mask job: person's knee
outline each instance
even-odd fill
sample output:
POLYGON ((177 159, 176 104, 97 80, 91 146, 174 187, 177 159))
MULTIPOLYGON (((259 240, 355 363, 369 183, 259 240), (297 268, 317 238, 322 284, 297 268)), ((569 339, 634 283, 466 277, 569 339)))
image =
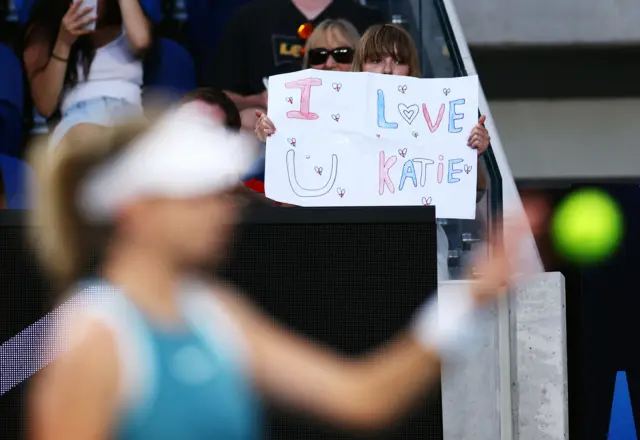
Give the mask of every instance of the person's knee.
POLYGON ((60 147, 64 148, 65 145, 73 145, 76 141, 101 135, 107 128, 103 126, 95 124, 87 123, 80 123, 70 128, 64 135, 58 143, 56 147, 58 148, 60 147))

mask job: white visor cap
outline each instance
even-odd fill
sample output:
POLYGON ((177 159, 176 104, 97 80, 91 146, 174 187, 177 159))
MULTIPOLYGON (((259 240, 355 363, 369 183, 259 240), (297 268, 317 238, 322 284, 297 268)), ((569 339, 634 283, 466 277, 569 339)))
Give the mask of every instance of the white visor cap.
POLYGON ((257 157, 257 141, 252 137, 231 132, 208 116, 200 112, 192 106, 184 106, 163 116, 151 130, 138 138, 122 153, 98 167, 87 175, 80 187, 78 197, 81 210, 89 220, 98 221, 111 220, 122 207, 143 197, 188 198, 224 192, 239 185, 243 176, 257 157))

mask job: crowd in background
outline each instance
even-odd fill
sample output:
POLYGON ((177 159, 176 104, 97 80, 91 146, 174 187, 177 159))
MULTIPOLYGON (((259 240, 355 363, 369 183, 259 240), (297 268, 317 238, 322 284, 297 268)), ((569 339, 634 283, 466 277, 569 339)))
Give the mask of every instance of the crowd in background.
MULTIPOLYGON (((70 3, 66 0, 36 0, 30 9, 19 54, 27 81, 30 100, 39 114, 46 118, 50 130, 49 147, 55 150, 66 137, 92 136, 108 127, 145 114, 145 105, 152 100, 147 97, 160 88, 169 97, 200 108, 232 129, 254 131, 262 142, 277 129, 268 117, 266 80, 269 76, 306 68, 343 71, 359 71, 417 77, 421 76, 418 52, 410 34, 399 25, 385 24, 386 18, 381 12, 349 0, 253 0, 237 7, 226 23, 217 43, 205 50, 202 41, 188 45, 195 61, 192 80, 186 79, 178 56, 160 48, 156 14, 149 0, 98 0, 94 6, 87 0, 70 3), (172 69, 180 74, 172 76, 172 69)), ((264 193, 264 155, 248 172, 245 179, 246 188, 257 193, 264 193)), ((482 153, 488 148, 489 136, 481 119, 469 137, 468 145, 482 153)), ((441 226, 438 231, 440 274, 447 279, 448 240, 441 226)), ((479 189, 485 188, 484 182, 479 180, 479 189)))

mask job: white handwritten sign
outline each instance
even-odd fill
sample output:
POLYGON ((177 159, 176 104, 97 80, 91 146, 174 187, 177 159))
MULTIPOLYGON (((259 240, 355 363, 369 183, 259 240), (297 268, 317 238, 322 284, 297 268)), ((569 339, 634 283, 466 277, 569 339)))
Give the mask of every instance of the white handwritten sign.
POLYGON ((267 140, 265 180, 266 196, 276 201, 302 206, 335 206, 436 205, 437 216, 441 218, 473 219, 475 214, 477 152, 467 146, 468 137, 478 118, 478 77, 434 79, 423 79, 366 73, 352 73, 305 70, 295 73, 272 76, 269 80, 269 116, 276 127, 276 133, 267 140))

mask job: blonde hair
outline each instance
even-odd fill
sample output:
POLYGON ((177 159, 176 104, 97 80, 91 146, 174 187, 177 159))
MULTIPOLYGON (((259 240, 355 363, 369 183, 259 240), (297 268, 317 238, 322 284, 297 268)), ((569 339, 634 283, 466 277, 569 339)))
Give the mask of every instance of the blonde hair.
POLYGON ((348 41, 351 47, 355 47, 360 38, 360 34, 352 23, 344 19, 326 19, 317 26, 307 40, 304 49, 303 61, 302 63, 303 69, 309 68, 308 51, 318 47, 318 41, 326 32, 338 32, 344 39, 348 41))
POLYGON ((409 69, 408 76, 417 77, 421 77, 421 75, 418 52, 412 37, 403 27, 393 24, 384 24, 380 25, 374 25, 367 30, 357 44, 351 71, 358 72, 362 72, 364 64, 373 60, 386 56, 390 56, 402 63, 408 65, 409 69))
POLYGON ((36 249, 46 270, 52 275, 58 287, 62 290, 69 288, 83 273, 88 266, 94 250, 100 251, 106 244, 104 226, 89 225, 83 218, 76 205, 78 188, 86 174, 100 164, 119 153, 148 127, 148 122, 138 121, 125 126, 76 131, 71 130, 53 152, 47 144, 35 145, 32 150, 30 160, 36 171, 37 181, 32 195, 35 199, 35 207, 31 213, 34 228, 30 228, 36 249))

